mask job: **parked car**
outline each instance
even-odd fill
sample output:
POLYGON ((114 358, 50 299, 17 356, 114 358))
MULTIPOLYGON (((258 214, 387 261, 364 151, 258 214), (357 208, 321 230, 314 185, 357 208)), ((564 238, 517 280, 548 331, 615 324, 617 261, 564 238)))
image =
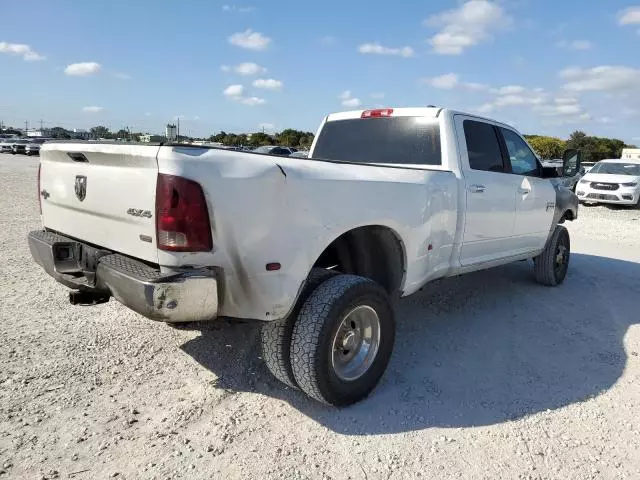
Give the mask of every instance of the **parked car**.
POLYGON ((13 143, 16 140, 12 139, 3 139, 0 143, 0 153, 12 153, 12 149, 13 143))
MULTIPOLYGON (((74 304, 97 304, 113 298, 147 318, 167 322, 203 321, 218 318, 262 320, 261 345, 266 366, 281 381, 328 405, 345 406, 365 398, 375 387, 387 366, 394 345, 395 323, 392 299, 412 294, 431 281, 532 258, 536 281, 552 287, 564 282, 570 259, 569 232, 561 223, 578 219, 577 195, 551 181, 521 134, 506 124, 457 111, 438 108, 401 108, 344 112, 324 118, 306 161, 288 157, 185 146, 137 146, 97 143, 47 143, 42 146, 38 187, 43 228, 27 235, 32 258, 59 282, 71 288, 70 301, 74 304)), ((580 152, 566 151, 563 174, 572 177, 580 169, 580 152)))
POLYGON ((548 168, 555 168, 558 173, 558 177, 563 185, 568 188, 575 192, 576 191, 576 187, 579 181, 584 175, 586 172, 586 167, 581 166, 579 171, 575 175, 571 177, 562 177, 563 163, 563 159, 554 159, 552 160, 546 160, 542 161, 543 167, 548 168))
POLYGON ((310 152, 306 150, 300 150, 294 152, 290 155, 291 157, 304 158, 308 158, 310 152))
POLYGON ((251 150, 255 153, 260 153, 272 155, 289 156, 297 150, 288 147, 274 146, 261 146, 251 150))
POLYGON ((38 138, 33 140, 26 145, 25 152, 28 156, 37 155, 39 155, 41 145, 50 140, 52 139, 42 138, 38 138))
POLYGON ((15 155, 16 154, 26 154, 26 147, 29 142, 30 144, 30 140, 26 139, 19 139, 12 142, 11 153, 15 155))
POLYGON ((577 190, 577 194, 580 201, 586 203, 602 203, 628 205, 640 206, 640 160, 607 159, 596 163, 580 181, 577 190))

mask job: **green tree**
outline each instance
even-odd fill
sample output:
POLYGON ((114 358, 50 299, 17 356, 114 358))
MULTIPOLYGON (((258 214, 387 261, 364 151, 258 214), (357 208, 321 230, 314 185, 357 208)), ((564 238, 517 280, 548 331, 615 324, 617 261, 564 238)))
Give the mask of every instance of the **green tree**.
POLYGON ((529 136, 527 139, 528 142, 538 155, 543 159, 554 159, 561 158, 562 154, 565 149, 565 142, 558 138, 543 136, 529 136))
POLYGON ((249 143, 251 146, 256 147, 266 145, 272 145, 274 141, 272 137, 263 132, 252 133, 249 143))
POLYGON ((51 130, 51 134, 52 138, 59 139, 71 139, 71 136, 69 132, 65 129, 61 127, 53 127, 51 130))
POLYGON ((92 137, 97 139, 98 138, 113 138, 112 134, 108 128, 104 126, 97 126, 91 128, 90 131, 92 137))
POLYGON ((227 133, 223 131, 222 131, 217 134, 211 135, 208 140, 212 142, 222 143, 227 135, 227 133))

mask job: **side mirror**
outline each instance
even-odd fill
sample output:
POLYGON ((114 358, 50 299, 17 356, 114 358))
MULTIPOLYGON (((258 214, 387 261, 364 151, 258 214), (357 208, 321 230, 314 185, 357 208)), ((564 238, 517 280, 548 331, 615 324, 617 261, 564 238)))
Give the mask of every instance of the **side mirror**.
POLYGON ((576 175, 580 170, 581 166, 581 151, 574 149, 569 149, 564 152, 562 157, 563 163, 563 177, 572 177, 576 175))

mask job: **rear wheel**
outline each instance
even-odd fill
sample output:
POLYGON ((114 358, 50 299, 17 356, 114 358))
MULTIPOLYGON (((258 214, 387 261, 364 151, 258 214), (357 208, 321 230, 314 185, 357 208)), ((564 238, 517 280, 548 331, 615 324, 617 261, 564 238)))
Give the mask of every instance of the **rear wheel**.
POLYGON ((534 269, 536 280, 543 285, 554 286, 561 284, 565 279, 568 269, 570 257, 570 239, 568 230, 564 226, 558 225, 546 245, 544 250, 538 257, 534 258, 534 269))
POLYGON ((387 293, 380 285, 366 278, 353 275, 340 275, 325 281, 312 293, 303 305, 294 327, 291 346, 291 365, 296 382, 303 391, 318 401, 335 406, 350 405, 366 397, 377 385, 385 370, 392 352, 395 335, 395 324, 393 312, 387 293))
POLYGON ((294 324, 304 302, 315 289, 327 279, 339 274, 332 270, 313 268, 310 273, 296 305, 289 316, 282 320, 264 323, 261 329, 260 336, 263 360, 271 373, 279 380, 290 387, 297 388, 297 384, 292 371, 290 358, 291 340, 294 324))

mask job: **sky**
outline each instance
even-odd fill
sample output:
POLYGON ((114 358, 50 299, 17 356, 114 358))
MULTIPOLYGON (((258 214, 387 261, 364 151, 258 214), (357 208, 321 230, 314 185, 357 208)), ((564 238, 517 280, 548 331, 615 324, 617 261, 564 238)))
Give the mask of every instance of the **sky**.
POLYGON ((164 125, 180 116, 181 134, 204 137, 221 130, 229 132, 275 131, 287 128, 315 131, 327 113, 363 108, 437 105, 478 113, 513 125, 524 133, 567 137, 574 129, 640 144, 640 1, 516 0, 449 0, 377 2, 365 0, 306 2, 247 0, 247 4, 213 0, 80 2, 74 0, 0 0, 0 119, 5 125, 54 127, 87 128, 97 125, 154 133, 163 133, 164 125))

